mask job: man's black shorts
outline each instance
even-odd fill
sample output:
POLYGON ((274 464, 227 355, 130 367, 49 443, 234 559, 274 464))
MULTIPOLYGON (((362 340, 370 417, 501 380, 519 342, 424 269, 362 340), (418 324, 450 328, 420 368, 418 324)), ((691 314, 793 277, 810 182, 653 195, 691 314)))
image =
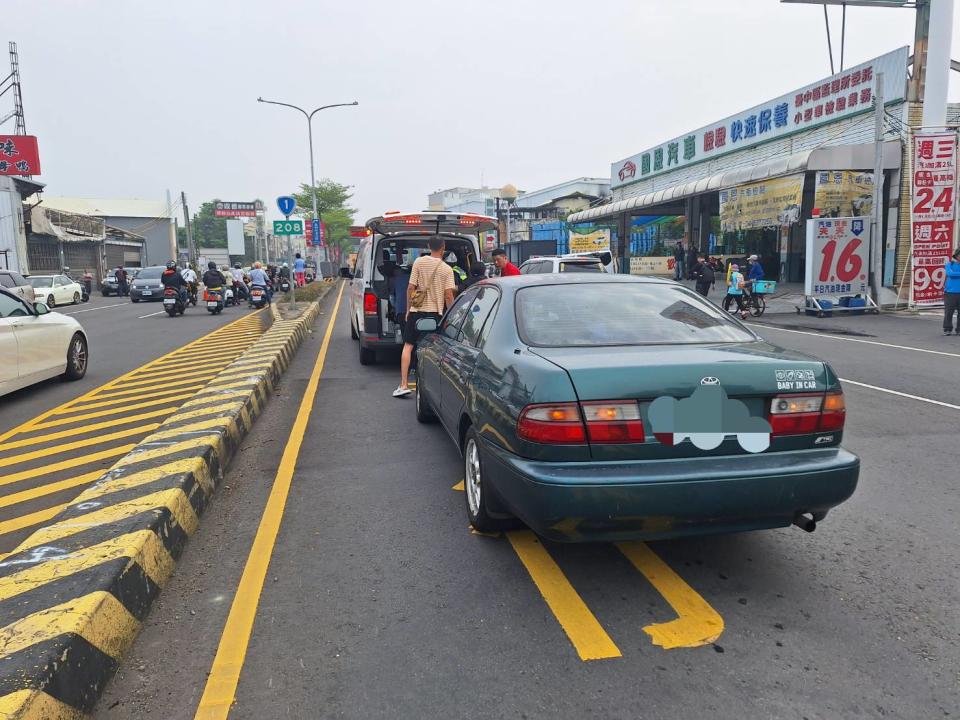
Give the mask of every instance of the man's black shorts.
POLYGON ((410 314, 408 319, 402 323, 402 336, 405 344, 409 344, 416 345, 421 335, 416 329, 416 323, 419 318, 432 318, 436 320, 439 325, 441 315, 434 313, 418 313, 414 312, 410 314))

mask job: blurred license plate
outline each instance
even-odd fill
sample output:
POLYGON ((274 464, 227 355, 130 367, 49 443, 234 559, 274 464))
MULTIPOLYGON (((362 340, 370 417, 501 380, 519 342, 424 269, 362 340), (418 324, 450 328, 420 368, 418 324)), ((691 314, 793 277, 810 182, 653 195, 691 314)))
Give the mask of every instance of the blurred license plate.
POLYGON ((142 290, 142 295, 147 296, 152 295, 152 291, 150 290, 144 290, 143 292, 142 290))
POLYGON ((216 301, 208 301, 207 303, 207 307, 211 307, 214 308, 218 306, 218 302, 216 301))
POLYGON ((172 305, 176 304, 176 299, 172 298, 167 298, 163 300, 163 304, 166 305, 172 305))

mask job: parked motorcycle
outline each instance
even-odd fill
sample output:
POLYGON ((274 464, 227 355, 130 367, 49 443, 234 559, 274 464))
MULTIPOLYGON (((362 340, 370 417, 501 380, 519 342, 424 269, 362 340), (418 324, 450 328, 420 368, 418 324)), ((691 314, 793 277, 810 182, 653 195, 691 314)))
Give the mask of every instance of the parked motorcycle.
POLYGON ((224 294, 222 290, 218 288, 214 289, 208 289, 206 293, 206 305, 208 312, 215 315, 220 313, 224 308, 224 294))
POLYGON ((176 288, 168 287, 164 290, 163 301, 164 309, 171 318, 178 314, 182 315, 185 310, 185 305, 179 291, 176 288))
POLYGON ((260 309, 266 305, 267 301, 266 289, 263 286, 255 285, 251 288, 250 295, 250 306, 260 309))

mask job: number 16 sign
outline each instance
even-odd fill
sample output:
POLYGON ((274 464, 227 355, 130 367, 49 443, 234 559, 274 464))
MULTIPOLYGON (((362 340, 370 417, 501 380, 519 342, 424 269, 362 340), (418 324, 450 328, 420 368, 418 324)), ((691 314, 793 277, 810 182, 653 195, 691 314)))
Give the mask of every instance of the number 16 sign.
POLYGON ((808 221, 805 284, 805 295, 810 296, 868 294, 869 229, 863 217, 816 219, 808 221))

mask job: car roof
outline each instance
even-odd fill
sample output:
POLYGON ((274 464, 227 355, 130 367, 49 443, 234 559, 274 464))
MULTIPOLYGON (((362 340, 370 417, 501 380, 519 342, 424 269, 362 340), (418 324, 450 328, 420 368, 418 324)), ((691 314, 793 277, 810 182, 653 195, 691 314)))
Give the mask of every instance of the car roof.
POLYGON ((614 283, 623 284, 627 283, 669 285, 679 285, 676 281, 658 277, 607 273, 587 274, 574 273, 568 274, 556 274, 544 273, 491 278, 476 284, 495 283, 507 289, 519 289, 524 287, 548 285, 591 284, 614 283))

